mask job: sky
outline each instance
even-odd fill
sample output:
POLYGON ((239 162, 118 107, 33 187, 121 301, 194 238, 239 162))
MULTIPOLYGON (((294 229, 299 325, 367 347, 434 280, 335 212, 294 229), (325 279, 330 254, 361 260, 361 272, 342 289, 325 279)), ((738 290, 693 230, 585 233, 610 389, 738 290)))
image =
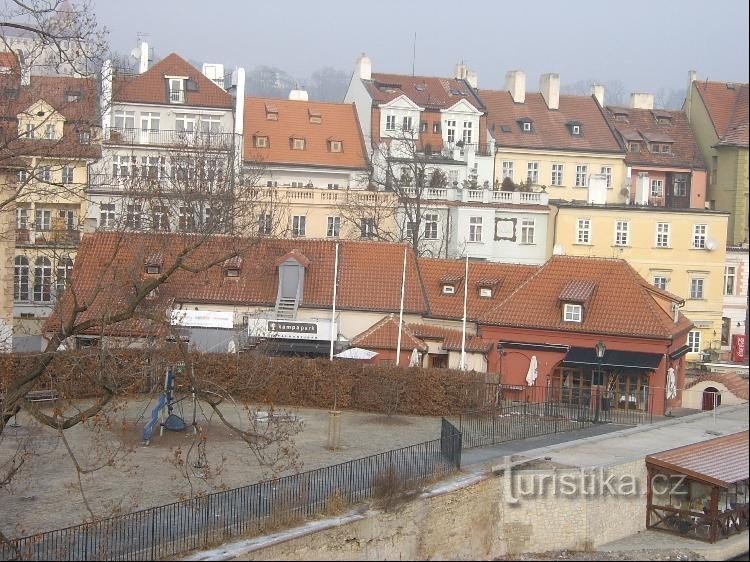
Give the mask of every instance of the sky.
POLYGON ((120 53, 129 53, 138 43, 140 34, 153 48, 158 59, 174 51, 192 61, 225 63, 227 72, 239 65, 249 70, 259 65, 276 66, 302 81, 318 68, 329 66, 350 73, 358 56, 364 52, 372 59, 372 71, 411 74, 413 61, 415 74, 451 76, 455 63, 463 61, 478 74, 480 88, 503 88, 506 71, 516 69, 526 70, 528 90, 537 90, 539 74, 557 72, 563 85, 585 80, 620 80, 632 91, 655 92, 660 88, 677 89, 686 87, 688 70, 695 69, 700 79, 748 82, 748 0, 628 0, 622 3, 605 0, 554 0, 446 2, 442 0, 317 0, 313 1, 195 0, 90 0, 99 22, 109 28, 111 48, 120 53))

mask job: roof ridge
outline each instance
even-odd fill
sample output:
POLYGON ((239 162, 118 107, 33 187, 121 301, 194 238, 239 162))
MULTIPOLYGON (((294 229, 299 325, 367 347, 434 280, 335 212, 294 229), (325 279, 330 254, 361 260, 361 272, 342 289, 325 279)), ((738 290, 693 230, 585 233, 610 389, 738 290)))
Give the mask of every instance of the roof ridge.
POLYGON ((645 281, 638 273, 631 264, 624 260, 620 260, 622 261, 634 282, 636 282, 639 290, 642 294, 646 301, 647 306, 655 316, 659 324, 664 330, 664 336, 669 337, 673 336, 673 330, 668 327, 675 324, 670 318, 669 323, 665 321, 671 317, 659 306, 644 285, 645 281))
POLYGON ((510 300, 519 290, 530 282, 551 264, 554 258, 560 256, 553 256, 528 277, 520 284, 504 299, 489 310, 487 311, 476 319, 477 323, 487 319, 487 317, 493 314, 510 300))

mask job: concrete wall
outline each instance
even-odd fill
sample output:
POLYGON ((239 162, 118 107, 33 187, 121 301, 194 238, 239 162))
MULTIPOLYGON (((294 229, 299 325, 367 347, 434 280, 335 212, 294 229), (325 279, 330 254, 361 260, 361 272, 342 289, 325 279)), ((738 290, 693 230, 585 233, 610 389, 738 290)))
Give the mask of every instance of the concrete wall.
MULTIPOLYGON (((390 512, 369 511, 361 518, 254 550, 237 554, 235 560, 304 560, 317 559, 340 560, 409 559, 491 559, 502 555, 558 549, 586 549, 633 534, 645 528, 646 512, 645 483, 646 473, 643 459, 610 468, 608 474, 613 475, 613 483, 624 482, 623 477, 631 477, 638 483, 637 493, 628 496, 595 494, 566 497, 548 492, 546 497, 520 498, 518 504, 509 504, 506 499, 552 472, 546 471, 523 472, 522 485, 516 480, 512 488, 507 486, 504 477, 489 476, 461 487, 441 486, 440 492, 424 495, 390 512)), ((562 474, 578 475, 577 471, 557 471, 558 481, 562 474)))

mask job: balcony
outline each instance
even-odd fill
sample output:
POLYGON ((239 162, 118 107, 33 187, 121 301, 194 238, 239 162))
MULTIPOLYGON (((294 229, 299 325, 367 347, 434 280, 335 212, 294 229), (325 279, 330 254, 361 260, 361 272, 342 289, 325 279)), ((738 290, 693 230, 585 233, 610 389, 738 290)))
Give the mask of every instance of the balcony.
POLYGON ((110 127, 105 129, 104 142, 111 145, 136 146, 160 146, 190 149, 227 150, 235 146, 235 134, 222 132, 163 130, 145 130, 137 128, 128 128, 110 127))
POLYGON ((20 246, 79 246, 81 231, 69 229, 37 230, 26 228, 16 229, 16 244, 20 246))
MULTIPOLYGON (((424 188, 421 194, 422 200, 439 200, 468 202, 538 205, 548 205, 549 195, 545 192, 528 192, 481 189, 435 188, 424 188)), ((406 197, 415 199, 418 195, 418 188, 403 188, 406 197)))

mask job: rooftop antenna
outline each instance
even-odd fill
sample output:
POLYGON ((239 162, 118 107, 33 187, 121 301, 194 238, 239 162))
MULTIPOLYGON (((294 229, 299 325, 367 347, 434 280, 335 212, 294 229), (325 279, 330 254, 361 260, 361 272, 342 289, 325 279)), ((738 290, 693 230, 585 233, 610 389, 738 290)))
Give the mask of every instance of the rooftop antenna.
POLYGON ((416 75, 415 74, 415 62, 416 44, 416 40, 417 34, 415 30, 414 34, 413 45, 412 70, 412 76, 416 75))

